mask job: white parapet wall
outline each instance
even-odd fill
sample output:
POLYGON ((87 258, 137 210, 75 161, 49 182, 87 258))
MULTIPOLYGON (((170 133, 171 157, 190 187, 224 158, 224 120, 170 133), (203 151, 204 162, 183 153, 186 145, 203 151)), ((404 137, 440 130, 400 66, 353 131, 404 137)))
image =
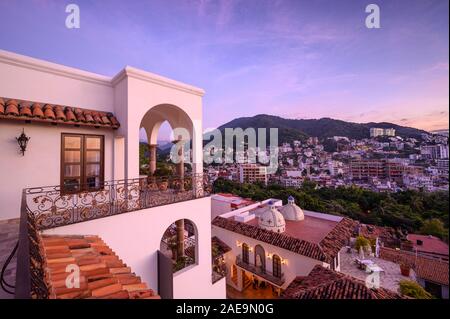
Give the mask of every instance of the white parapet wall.
POLYGON ((98 235, 118 254, 123 261, 153 289, 157 291, 158 283, 157 252, 160 248, 160 241, 168 226, 180 219, 190 219, 195 225, 198 237, 197 242, 197 264, 174 274, 173 286, 174 298, 226 298, 225 285, 219 282, 212 284, 211 246, 211 226, 210 219, 211 201, 210 197, 198 199, 150 208, 65 226, 46 230, 46 234, 71 234, 98 235))

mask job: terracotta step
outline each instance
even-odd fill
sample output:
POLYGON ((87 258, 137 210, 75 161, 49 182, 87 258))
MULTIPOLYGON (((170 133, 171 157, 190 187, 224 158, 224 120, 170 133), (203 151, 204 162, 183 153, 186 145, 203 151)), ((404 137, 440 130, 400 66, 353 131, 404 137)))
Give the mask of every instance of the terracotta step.
MULTIPOLYGON (((57 280, 56 281, 54 277, 51 277, 52 281, 52 284, 51 284, 53 288, 57 288, 68 287, 66 286, 66 282, 67 276, 70 274, 66 274, 66 276, 57 280)), ((80 287, 88 282, 84 276, 80 276, 79 281, 80 279, 80 287)))
POLYGON ((64 286, 65 287, 57 287, 53 288, 53 290, 57 297, 60 295, 70 293, 83 291, 87 290, 87 284, 85 283, 82 284, 81 283, 79 288, 68 288, 64 286))
POLYGON ((153 290, 149 289, 142 289, 144 290, 129 291, 128 290, 130 299, 137 299, 146 298, 154 296, 154 294, 153 290))
POLYGON ((123 289, 129 291, 136 291, 148 289, 147 285, 144 283, 136 283, 138 284, 133 284, 123 285, 123 289))
POLYGON ((123 275, 121 274, 117 274, 116 277, 118 280, 118 282, 124 285, 134 284, 141 283, 141 278, 134 275, 130 275, 126 277, 118 277, 118 275, 123 275))
POLYGON ((91 292, 86 290, 84 291, 80 291, 63 294, 58 295, 57 298, 60 299, 76 299, 87 298, 91 297, 91 292))
POLYGON ((129 267, 122 267, 118 268, 110 268, 109 271, 110 273, 115 274, 131 273, 131 268, 129 267))
POLYGON ((112 277, 111 278, 107 278, 94 281, 88 283, 88 289, 91 290, 97 289, 99 288, 113 284, 119 283, 117 279, 112 277))
POLYGON ((72 257, 72 253, 71 255, 70 251, 66 251, 68 252, 46 252, 45 255, 47 259, 52 259, 63 258, 72 257))
POLYGON ((162 298, 158 295, 153 295, 155 296, 152 296, 144 298, 145 299, 160 299, 162 298))
POLYGON ((100 298, 104 299, 129 299, 129 293, 127 291, 123 290, 120 291, 109 295, 107 295, 100 298))
MULTIPOLYGON (((85 254, 91 253, 92 254, 97 255, 95 249, 91 247, 92 248, 75 249, 68 250, 73 254, 74 257, 79 256, 85 254)), ((67 249, 69 249, 68 247, 67 249)))
POLYGON ((103 268, 107 268, 107 265, 104 263, 97 263, 95 264, 89 264, 81 266, 80 265, 80 269, 82 272, 94 270, 103 268))
POLYGON ((60 264, 64 263, 68 264, 73 263, 74 265, 75 261, 75 258, 73 257, 67 257, 65 258, 47 259, 47 264, 49 265, 56 264, 60 264))
POLYGON ((59 245, 55 246, 52 246, 44 247, 44 251, 47 253, 51 252, 56 253, 70 252, 70 249, 65 245, 59 245))
POLYGON ((106 286, 102 287, 92 290, 92 296, 95 297, 101 297, 106 296, 111 294, 116 293, 122 290, 122 285, 117 283, 118 284, 113 284, 106 286))
POLYGON ((87 279, 92 278, 92 276, 103 275, 109 274, 110 273, 108 268, 96 268, 98 269, 94 269, 86 271, 82 271, 82 274, 86 276, 87 279))
POLYGON ((114 276, 115 275, 111 274, 109 272, 105 274, 89 275, 91 276, 87 277, 88 282, 92 282, 103 279, 109 278, 113 278, 114 276))
POLYGON ((76 262, 78 266, 83 266, 92 264, 96 264, 104 262, 100 258, 96 257, 88 256, 82 256, 80 257, 76 257, 76 262))

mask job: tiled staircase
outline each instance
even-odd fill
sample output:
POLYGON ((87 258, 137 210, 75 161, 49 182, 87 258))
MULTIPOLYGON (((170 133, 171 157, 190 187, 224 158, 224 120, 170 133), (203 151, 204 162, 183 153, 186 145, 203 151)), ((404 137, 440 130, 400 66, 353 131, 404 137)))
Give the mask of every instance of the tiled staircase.
POLYGON ((42 235, 41 248, 46 261, 46 279, 50 292, 50 298, 62 299, 85 298, 130 299, 158 299, 161 298, 140 279, 115 253, 111 248, 106 245, 102 239, 97 236, 74 236, 42 235), (75 283, 70 278, 71 272, 66 272, 68 265, 77 265, 80 271, 79 287, 70 287, 70 283, 75 283), (69 288, 66 282, 69 281, 69 288))

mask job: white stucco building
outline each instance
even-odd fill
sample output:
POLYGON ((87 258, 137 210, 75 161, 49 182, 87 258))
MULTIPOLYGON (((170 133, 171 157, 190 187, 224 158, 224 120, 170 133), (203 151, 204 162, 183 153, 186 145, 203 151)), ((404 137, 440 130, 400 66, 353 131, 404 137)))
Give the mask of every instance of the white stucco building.
POLYGON ((232 249, 224 256, 227 267, 227 284, 238 291, 245 293, 249 286, 256 281, 272 287, 272 294, 281 294, 297 276, 308 276, 316 264, 339 272, 340 266, 339 250, 344 246, 348 245, 350 238, 354 232, 356 223, 348 218, 303 210, 296 204, 294 198, 290 197, 284 206, 281 200, 271 199, 254 203, 242 208, 234 210, 216 217, 213 221, 212 233, 232 249))
MULTIPOLYGON (((0 220, 31 217, 40 231, 47 234, 98 235, 153 289, 165 298, 225 298, 225 279, 211 283, 211 201, 202 183, 202 100, 204 90, 128 66, 112 77, 108 77, 0 50, 0 201, 2 205, 0 220), (159 128, 164 121, 168 121, 172 129, 181 128, 174 138, 177 146, 191 142, 192 152, 183 153, 179 147, 182 160, 177 167, 177 177, 139 177, 139 129, 145 128, 150 146, 150 175, 156 170, 156 144, 159 128), (182 235, 194 238, 193 261, 189 266, 172 274, 162 274, 161 263, 164 254, 158 257, 165 231, 172 226, 182 230, 185 221, 189 221, 190 229, 183 229, 182 235), (16 139, 23 132, 29 139, 23 154, 16 139), (190 173, 185 172, 184 163, 189 164, 190 173)), ((19 254, 30 247, 21 239, 19 254)))

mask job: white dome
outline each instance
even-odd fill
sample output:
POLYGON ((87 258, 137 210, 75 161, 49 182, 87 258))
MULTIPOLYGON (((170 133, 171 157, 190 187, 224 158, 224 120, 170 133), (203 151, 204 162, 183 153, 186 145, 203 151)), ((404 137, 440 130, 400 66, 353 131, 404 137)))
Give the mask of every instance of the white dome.
POLYGON ((261 228, 274 232, 281 233, 285 231, 285 220, 282 214, 278 211, 273 202, 269 202, 268 207, 263 211, 259 215, 259 219, 258 223, 261 228))
POLYGON ((280 208, 280 211, 286 220, 299 221, 305 220, 304 219, 304 214, 302 210, 299 206, 295 204, 295 200, 291 195, 288 199, 288 204, 287 204, 280 208))

